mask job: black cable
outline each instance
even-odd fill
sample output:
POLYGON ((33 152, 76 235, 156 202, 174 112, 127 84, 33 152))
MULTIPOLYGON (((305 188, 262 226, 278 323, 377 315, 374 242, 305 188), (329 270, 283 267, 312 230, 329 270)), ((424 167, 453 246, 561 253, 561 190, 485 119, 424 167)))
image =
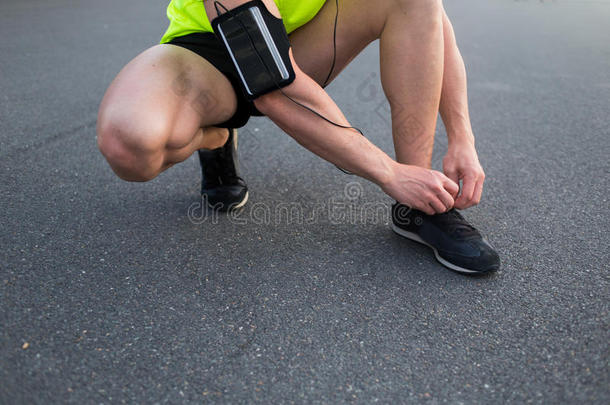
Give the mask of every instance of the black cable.
POLYGON ((214 4, 215 9, 217 13, 217 16, 220 16, 220 11, 218 7, 219 5, 223 8, 225 12, 226 12, 230 11, 223 5, 217 1, 215 1, 214 4))
POLYGON ((349 129, 354 129, 363 136, 364 136, 363 132, 359 128, 351 126, 347 126, 336 123, 309 107, 295 100, 285 93, 282 88, 278 88, 281 94, 282 94, 294 103, 306 109, 325 121, 331 124, 340 128, 349 129))
POLYGON ((336 65, 337 47, 336 38, 337 34, 337 30, 339 11, 339 7, 338 0, 335 0, 336 4, 336 12, 334 24, 333 39, 333 59, 331 67, 327 77, 324 82, 322 86, 323 88, 326 87, 329 82, 336 65))
MULTIPOLYGON (((237 20, 247 35, 250 42, 256 54, 264 66, 275 85, 282 95, 283 95, 295 104, 309 111, 320 118, 334 126, 345 129, 352 129, 357 131, 360 135, 364 136, 363 131, 356 127, 343 125, 336 123, 310 107, 295 100, 285 92, 275 79, 269 67, 263 58, 254 41, 241 19, 234 14, 221 3, 219 1, 215 0, 214 4, 218 17, 220 14, 219 6, 227 13, 237 20)), ((336 0, 337 9, 335 19, 333 39, 333 50, 334 48, 333 61, 329 73, 323 87, 326 85, 334 70, 336 63, 336 36, 339 10, 338 7, 338 0, 336 0)), ((352 175, 354 174, 336 165, 335 166, 340 170, 346 174, 352 175)))

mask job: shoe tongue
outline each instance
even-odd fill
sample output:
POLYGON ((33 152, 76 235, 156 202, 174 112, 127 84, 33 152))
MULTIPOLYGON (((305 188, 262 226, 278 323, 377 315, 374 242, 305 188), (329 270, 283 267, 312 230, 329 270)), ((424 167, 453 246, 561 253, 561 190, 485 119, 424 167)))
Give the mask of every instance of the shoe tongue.
POLYGON ((219 169, 219 174, 221 178, 233 180, 238 177, 237 174, 235 164, 233 160, 233 156, 231 155, 229 151, 223 150, 220 155, 218 159, 219 169))
POLYGON ((470 224, 465 220, 461 214, 454 209, 446 213, 434 216, 445 225, 448 233, 458 236, 462 239, 468 239, 475 238, 480 236, 478 231, 470 224))

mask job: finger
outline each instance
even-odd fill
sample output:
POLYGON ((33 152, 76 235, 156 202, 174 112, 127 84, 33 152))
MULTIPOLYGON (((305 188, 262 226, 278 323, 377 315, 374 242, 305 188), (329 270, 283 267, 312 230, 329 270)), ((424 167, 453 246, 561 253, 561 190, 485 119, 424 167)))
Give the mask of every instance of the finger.
POLYGON ((452 179, 449 179, 449 181, 445 181, 443 184, 444 189, 455 199, 458 197, 459 191, 460 190, 459 185, 459 179, 457 182, 452 179))
POLYGON ((476 177, 468 176, 463 179, 462 192, 456 203, 456 206, 461 209, 463 209, 470 204, 475 189, 476 183, 476 177))
POLYGON ((433 208, 434 214, 440 214, 444 213, 448 210, 447 209, 445 205, 440 199, 436 198, 432 199, 434 200, 429 201, 429 205, 433 208))
POLYGON ((444 172, 445 175, 451 180, 455 183, 459 185, 459 174, 457 170, 451 169, 445 169, 444 172))
POLYGON ((482 179, 477 182, 473 195, 472 201, 474 205, 478 205, 481 200, 483 189, 484 180, 482 179))
POLYGON ((425 203, 422 208, 421 211, 425 212, 428 215, 435 215, 436 213, 435 209, 429 204, 427 203, 425 203))
POLYGON ((414 208, 423 212, 428 215, 432 215, 436 214, 435 210, 431 207, 429 203, 425 201, 421 201, 416 204, 413 204, 414 208))
POLYGON ((446 212, 452 209, 455 203, 454 197, 445 190, 443 190, 439 193, 438 197, 440 201, 441 201, 445 208, 446 209, 442 212, 446 212))

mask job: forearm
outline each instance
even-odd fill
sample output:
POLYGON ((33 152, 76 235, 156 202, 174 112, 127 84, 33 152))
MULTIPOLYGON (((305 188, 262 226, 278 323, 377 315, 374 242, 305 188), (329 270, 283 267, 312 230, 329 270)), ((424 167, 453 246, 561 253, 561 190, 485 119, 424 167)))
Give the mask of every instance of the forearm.
MULTIPOLYGON (((382 186, 392 177, 392 168, 395 163, 391 158, 355 130, 340 128, 329 123, 302 107, 296 104, 277 91, 260 98, 255 102, 258 108, 281 128, 303 146, 324 159, 342 168, 382 186)), ((346 126, 350 125, 338 107, 322 88, 313 80, 295 66, 297 74, 295 82, 282 90, 295 100, 311 108, 335 123, 346 126)))
POLYGON ((455 35, 450 21, 446 14, 444 14, 443 21, 443 26, 445 43, 444 58, 444 73, 440 106, 440 113, 446 128, 449 142, 461 141, 465 140, 474 142, 474 138, 471 125, 468 106, 467 83, 467 79, 465 67, 463 60, 457 45, 455 35))
MULTIPOLYGON (((254 102, 259 109, 299 143, 321 157, 348 171, 374 182, 382 187, 392 175, 392 167, 397 163, 355 130, 342 128, 333 125, 293 102, 279 91, 275 91, 259 98, 254 102)), ((291 54, 291 59, 297 77, 292 84, 282 90, 295 100, 311 108, 335 123, 345 126, 350 125, 334 102, 318 84, 299 69, 291 54)), ((205 2, 207 16, 212 19, 217 15, 212 0, 205 2)), ((222 0, 223 5, 229 10, 247 1, 244 0, 222 0)), ((270 11, 279 17, 279 11, 272 0, 263 0, 270 11)))

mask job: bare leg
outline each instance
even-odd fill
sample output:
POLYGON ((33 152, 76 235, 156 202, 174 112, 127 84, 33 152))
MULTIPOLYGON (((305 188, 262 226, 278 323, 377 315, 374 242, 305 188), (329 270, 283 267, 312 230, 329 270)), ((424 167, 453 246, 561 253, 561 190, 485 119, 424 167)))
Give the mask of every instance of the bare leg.
POLYGON ((127 181, 147 181, 174 164, 185 160, 200 148, 215 148, 225 143, 229 131, 212 126, 228 119, 234 114, 236 107, 235 93, 229 81, 209 63, 191 51, 171 45, 157 45, 139 55, 120 72, 107 91, 100 106, 97 129, 99 148, 117 175, 127 181))
POLYGON ((401 163, 430 168, 443 78, 443 50, 442 9, 438 0, 402 2, 401 7, 389 16, 380 38, 381 68, 381 76, 383 87, 391 107, 393 135, 397 161, 401 163))
MULTIPOLYGON (((430 168, 435 131, 443 81, 444 56, 443 17, 442 3, 438 0, 389 0, 374 2, 363 0, 341 0, 337 37, 337 66, 333 78, 365 47, 377 38, 381 41, 381 70, 383 87, 391 106, 394 144, 398 162, 430 168)), ((320 84, 324 80, 332 61, 332 29, 335 13, 335 1, 328 0, 316 18, 291 35, 295 60, 304 71, 320 84)))
POLYGON ((445 63, 444 70, 442 95, 441 99, 440 110, 441 115, 451 142, 457 138, 464 138, 469 141, 473 141, 473 137, 469 113, 467 87, 467 77, 463 59, 458 48, 452 25, 446 13, 443 13, 444 47, 444 59, 445 63))

